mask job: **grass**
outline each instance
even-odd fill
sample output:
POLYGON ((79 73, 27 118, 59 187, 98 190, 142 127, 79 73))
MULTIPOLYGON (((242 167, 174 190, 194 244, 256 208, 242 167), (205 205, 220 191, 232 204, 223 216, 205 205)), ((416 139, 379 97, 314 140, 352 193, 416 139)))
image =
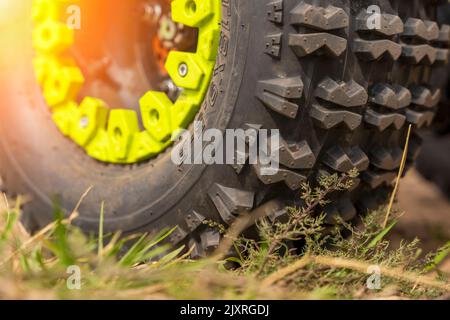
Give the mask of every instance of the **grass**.
MULTIPOLYGON (((219 228, 224 235, 223 243, 211 257, 196 261, 188 259, 189 248, 182 247, 172 248, 165 241, 174 230, 165 230, 155 235, 144 234, 124 237, 119 234, 104 234, 102 222, 97 236, 84 234, 71 223, 78 214, 78 205, 68 219, 62 216, 61 210, 55 209, 55 221, 35 235, 29 236, 19 222, 21 203, 20 197, 11 203, 4 197, 0 205, 0 298, 36 299, 232 299, 374 299, 381 298, 414 299, 418 298, 431 299, 448 296, 450 289, 448 274, 439 270, 439 265, 450 253, 450 244, 422 258, 418 240, 402 242, 398 248, 392 248, 386 237, 394 228, 400 215, 391 208, 383 208, 367 214, 357 228, 339 220, 334 228, 325 223, 322 208, 327 204, 329 195, 344 192, 350 188, 358 174, 353 171, 346 174, 322 177, 315 186, 303 185, 301 194, 302 206, 289 209, 285 216, 274 222, 264 217, 256 222, 261 238, 254 240, 239 236, 250 220, 245 216, 229 228, 210 223, 204 227, 219 228), (374 276, 373 270, 377 270, 381 276, 379 288, 369 289, 367 284, 374 276), (78 269, 81 281, 79 290, 70 290, 67 284, 76 279, 78 269), (237 254, 230 258, 224 253, 233 247, 237 254)), ((100 220, 104 219, 104 204, 101 205, 100 220)))
MULTIPOLYGON (((228 229, 212 221, 205 222, 205 228, 216 228, 225 236, 215 254, 202 260, 193 261, 188 258, 190 248, 168 246, 166 240, 175 229, 162 231, 155 235, 144 234, 122 237, 120 233, 104 234, 103 226, 105 205, 101 202, 99 231, 96 236, 85 234, 71 223, 78 215, 80 205, 90 190, 86 191, 68 218, 64 218, 61 210, 55 209, 55 221, 34 235, 27 234, 20 222, 21 197, 10 204, 5 195, 0 203, 0 299, 227 299, 371 299, 384 298, 407 299, 431 299, 449 296, 450 290, 449 275, 439 269, 439 265, 450 255, 450 241, 434 253, 423 256, 417 239, 410 242, 403 241, 395 249, 386 238, 396 225, 400 216, 393 207, 400 180, 398 179, 388 205, 366 214, 357 227, 338 219, 333 227, 326 223, 322 208, 329 203, 329 195, 348 192, 359 174, 353 170, 345 174, 320 177, 315 186, 304 184, 300 195, 302 206, 287 209, 287 214, 274 221, 255 212, 241 217, 228 229), (248 239, 241 235, 248 226, 255 223, 259 234, 259 240, 248 239), (235 253, 231 258, 228 254, 231 248, 235 253)), ((408 146, 407 140, 398 177, 402 177, 408 146)))

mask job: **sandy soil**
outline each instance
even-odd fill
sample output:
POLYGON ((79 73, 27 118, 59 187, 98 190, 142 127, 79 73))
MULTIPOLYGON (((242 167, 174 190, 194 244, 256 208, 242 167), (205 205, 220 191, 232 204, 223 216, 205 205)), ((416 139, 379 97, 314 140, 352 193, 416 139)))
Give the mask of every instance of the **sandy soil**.
MULTIPOLYGON (((401 238, 411 240, 417 237, 421 239, 424 252, 435 250, 450 240, 450 201, 431 183, 424 179, 416 171, 410 171, 401 184, 398 197, 397 208, 405 212, 404 213, 392 236, 392 240, 395 242, 401 238)), ((441 267, 450 273, 450 258, 441 267)))

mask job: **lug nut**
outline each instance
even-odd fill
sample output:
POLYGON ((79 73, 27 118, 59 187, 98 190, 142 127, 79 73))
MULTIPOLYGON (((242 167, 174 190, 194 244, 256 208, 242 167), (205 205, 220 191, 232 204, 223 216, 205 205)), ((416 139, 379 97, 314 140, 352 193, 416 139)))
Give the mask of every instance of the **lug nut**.
POLYGON ((178 71, 180 76, 184 78, 185 77, 187 76, 188 72, 188 68, 187 64, 183 63, 182 62, 179 66, 178 71))
POLYGON ((89 121, 88 117, 84 116, 86 117, 82 117, 80 120, 80 124, 79 122, 80 127, 84 129, 88 127, 89 123, 89 121))

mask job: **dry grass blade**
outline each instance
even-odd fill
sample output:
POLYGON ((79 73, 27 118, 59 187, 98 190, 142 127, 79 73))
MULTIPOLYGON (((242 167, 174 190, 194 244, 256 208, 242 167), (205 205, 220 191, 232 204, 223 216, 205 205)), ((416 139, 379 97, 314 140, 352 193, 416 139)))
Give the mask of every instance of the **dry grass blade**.
MULTIPOLYGON (((347 269, 362 273, 367 273, 367 271, 372 264, 367 262, 357 260, 328 256, 306 256, 293 264, 281 269, 274 273, 264 280, 263 284, 266 286, 270 286, 292 274, 302 269, 311 263, 313 263, 327 267, 341 269, 347 269)), ((387 277, 408 282, 415 285, 421 285, 438 289, 448 292, 450 291, 450 284, 439 282, 428 276, 422 276, 416 273, 405 271, 404 269, 379 266, 381 270, 381 274, 387 277)))
POLYGON ((399 170, 393 192, 392 192, 383 224, 383 228, 384 230, 387 226, 392 210, 393 206, 398 190, 400 183, 400 181, 404 171, 406 163, 408 150, 412 127, 410 124, 408 128, 407 136, 403 152, 401 164, 399 170))
POLYGON ((263 280, 263 286, 269 287, 282 280, 299 270, 303 269, 305 267, 309 264, 310 264, 312 260, 309 256, 305 256, 300 259, 294 263, 286 267, 275 272, 263 280))
POLYGON ((105 202, 103 201, 101 202, 100 217, 99 225, 98 240, 98 256, 100 260, 102 259, 103 255, 104 235, 104 210, 105 202))

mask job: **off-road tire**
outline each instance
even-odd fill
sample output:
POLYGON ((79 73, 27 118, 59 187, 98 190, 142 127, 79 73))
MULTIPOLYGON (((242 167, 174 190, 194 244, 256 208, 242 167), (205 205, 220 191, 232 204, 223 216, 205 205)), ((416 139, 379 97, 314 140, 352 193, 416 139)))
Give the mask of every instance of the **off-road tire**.
MULTIPOLYGON (((98 227, 100 204, 105 199, 105 230, 131 232, 148 231, 179 226, 170 238, 172 243, 186 242, 194 247, 193 256, 200 256, 214 249, 219 243, 221 236, 217 229, 202 222, 211 220, 227 226, 240 214, 260 208, 273 217, 283 214, 285 206, 299 199, 298 188, 307 179, 314 181, 320 173, 345 172, 355 167, 361 172, 359 184, 349 193, 337 196, 325 210, 328 214, 327 222, 333 224, 337 214, 348 222, 385 201, 398 170, 409 123, 414 127, 408 159, 410 165, 419 152, 420 139, 417 129, 430 126, 448 68, 444 64, 448 57, 449 27, 435 25, 437 1, 415 0, 326 1, 318 0, 222 0, 223 11, 221 41, 213 79, 197 120, 203 122, 205 128, 243 128, 255 126, 267 129, 279 129, 283 140, 280 150, 282 168, 276 176, 261 176, 258 166, 192 165, 175 166, 170 160, 170 150, 156 159, 132 166, 106 165, 90 158, 78 147, 58 132, 51 119, 33 75, 31 41, 18 48, 7 48, 1 59, 4 76, 0 88, 1 98, 7 100, 0 105, 0 169, 4 188, 11 194, 30 194, 33 200, 25 205, 25 221, 32 230, 43 226, 52 219, 53 198, 58 197, 65 211, 71 211, 88 187, 94 187, 81 204, 78 223, 84 230, 95 231, 98 227), (367 8, 373 5, 380 6, 382 15, 382 29, 377 31, 367 27, 367 8)), ((31 39, 31 22, 24 18, 20 34, 31 39)))

